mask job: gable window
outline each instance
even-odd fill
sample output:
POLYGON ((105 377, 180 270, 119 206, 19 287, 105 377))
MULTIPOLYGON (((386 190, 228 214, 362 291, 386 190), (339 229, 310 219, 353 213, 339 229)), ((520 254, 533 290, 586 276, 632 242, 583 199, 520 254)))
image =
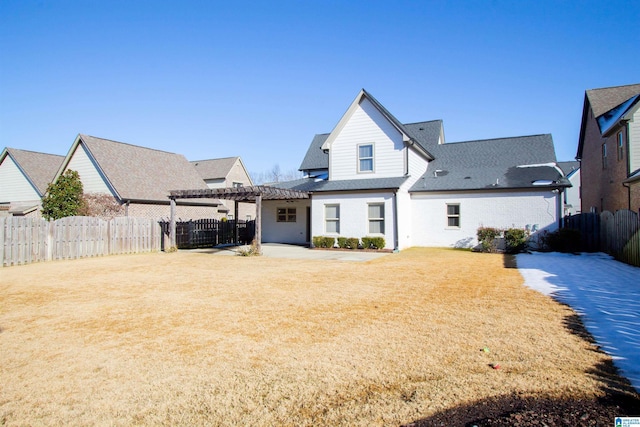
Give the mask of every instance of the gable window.
POLYGON ((618 161, 619 161, 623 160, 624 156, 624 143, 622 131, 617 134, 617 151, 618 161))
POLYGON ((460 228, 460 204, 447 204, 447 226, 450 228, 460 228))
POLYGON ((607 154, 606 143, 603 143, 602 146, 602 168, 605 169, 607 168, 607 154))
POLYGON ((384 234, 385 230, 384 207, 384 203, 377 203, 375 204, 368 204, 368 212, 369 234, 384 234))
POLYGON ((233 182, 232 187, 237 188, 243 187, 243 184, 240 182, 233 182))
POLYGON ((374 151, 373 144, 364 144, 362 145, 358 145, 358 173, 367 172, 374 172, 374 151))
POLYGON ((339 234, 340 230, 340 206, 337 204, 333 204, 329 205, 325 205, 325 233, 332 233, 339 234))
POLYGON ((277 222, 296 222, 296 208, 277 208, 277 222))

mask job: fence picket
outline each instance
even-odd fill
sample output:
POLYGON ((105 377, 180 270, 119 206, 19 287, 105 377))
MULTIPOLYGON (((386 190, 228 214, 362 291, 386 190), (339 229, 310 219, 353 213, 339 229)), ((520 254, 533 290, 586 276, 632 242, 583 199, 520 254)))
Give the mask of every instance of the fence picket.
POLYGON ((87 217, 69 217, 50 222, 45 220, 20 217, 2 217, 0 221, 0 267, 44 261, 82 258, 114 254, 159 251, 162 231, 159 224, 154 219, 123 217, 106 221, 99 218, 87 217))
POLYGON ((575 229, 580 231, 582 238, 582 250, 588 252, 602 251, 607 253, 619 260, 631 265, 640 266, 640 217, 638 213, 628 210, 618 210, 613 214, 607 210, 600 214, 586 213, 565 217, 564 228, 575 229))

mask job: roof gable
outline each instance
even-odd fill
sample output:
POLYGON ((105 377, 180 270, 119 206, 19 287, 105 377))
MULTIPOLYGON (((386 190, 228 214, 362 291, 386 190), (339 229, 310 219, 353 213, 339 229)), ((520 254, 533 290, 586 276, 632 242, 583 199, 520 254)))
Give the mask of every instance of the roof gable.
POLYGON ((240 158, 238 157, 229 157, 227 158, 212 159, 192 161, 190 162, 195 168, 202 178, 206 180, 211 179, 225 179, 233 167, 240 158))
POLYGON ((628 85, 587 90, 585 93, 578 145, 576 158, 581 159, 587 123, 589 119, 589 111, 591 111, 598 125, 601 134, 610 130, 617 121, 637 99, 634 101, 632 100, 628 106, 617 114, 611 114, 611 117, 602 117, 607 113, 615 109, 640 94, 640 84, 628 85))
POLYGON ((594 115, 594 117, 599 117, 609 111, 636 95, 640 94, 640 84, 634 84, 630 85, 602 88, 587 90, 585 95, 588 100, 594 115))
POLYGON ((168 201, 169 190, 184 189, 207 189, 206 184, 190 162, 182 155, 80 134, 76 139, 56 177, 63 173, 66 169, 78 145, 82 144, 96 166, 122 201, 130 200, 137 201, 168 201))
POLYGON ((7 155, 11 157, 20 170, 39 194, 41 198, 45 193, 49 184, 53 181, 60 166, 64 160, 63 156, 38 152, 16 149, 7 147, 0 156, 0 164, 7 155))
POLYGON ((381 114, 400 134, 404 143, 413 147, 428 159, 432 159, 431 154, 414 139, 404 127, 388 110, 366 91, 363 88, 358 94, 338 123, 325 140, 321 147, 322 150, 329 150, 332 144, 345 126, 349 121, 364 99, 367 99, 381 114))

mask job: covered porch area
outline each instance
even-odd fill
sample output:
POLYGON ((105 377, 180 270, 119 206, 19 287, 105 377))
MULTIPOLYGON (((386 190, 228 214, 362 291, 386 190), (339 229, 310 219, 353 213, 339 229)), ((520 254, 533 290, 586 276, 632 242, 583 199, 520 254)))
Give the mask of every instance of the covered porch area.
MULTIPOLYGON (((288 200, 309 199, 310 196, 308 192, 267 186, 249 186, 245 187, 233 187, 210 189, 184 190, 176 190, 170 191, 170 226, 169 233, 171 245, 174 248, 176 244, 176 200, 201 198, 233 200, 237 211, 239 202, 250 203, 256 203, 255 234, 254 239, 258 250, 261 251, 262 239, 262 202, 265 200, 280 200, 284 201, 288 200)), ((234 217, 237 218, 237 213, 236 211, 234 217)))

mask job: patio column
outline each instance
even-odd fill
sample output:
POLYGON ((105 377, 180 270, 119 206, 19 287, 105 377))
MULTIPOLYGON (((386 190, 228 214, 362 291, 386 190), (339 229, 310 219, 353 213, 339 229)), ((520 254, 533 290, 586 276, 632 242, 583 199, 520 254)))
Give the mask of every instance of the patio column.
POLYGON ((176 209, 176 204, 175 199, 171 198, 170 201, 170 223, 169 227, 170 237, 170 248, 172 251, 176 244, 176 223, 175 219, 176 209))
POLYGON ((254 238, 256 243, 256 248, 258 253, 262 253, 261 250, 261 215, 262 195, 257 193, 256 198, 256 207, 255 230, 255 234, 254 238))

